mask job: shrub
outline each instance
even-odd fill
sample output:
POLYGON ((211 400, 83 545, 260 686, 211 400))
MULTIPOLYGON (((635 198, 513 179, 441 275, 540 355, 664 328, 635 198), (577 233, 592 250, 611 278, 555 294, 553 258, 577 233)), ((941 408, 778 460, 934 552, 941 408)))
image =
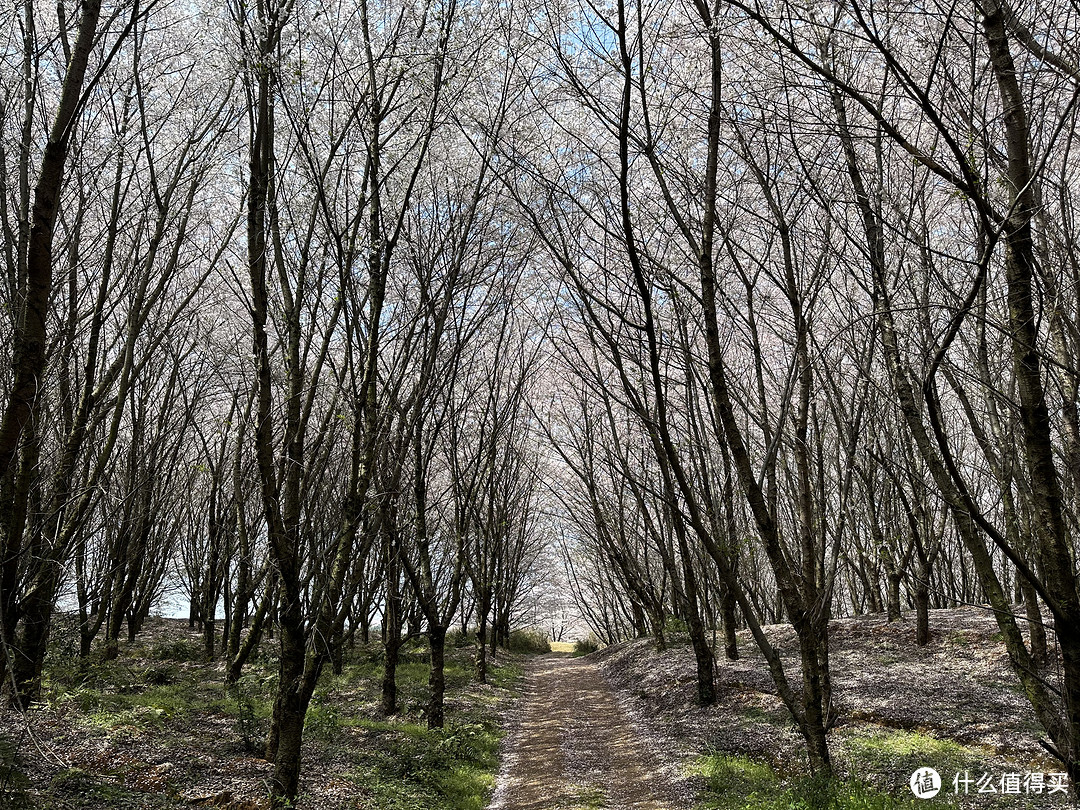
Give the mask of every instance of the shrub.
POLYGON ((184 638, 169 642, 159 642, 152 645, 149 651, 152 658, 163 661, 168 660, 180 662, 202 662, 205 657, 205 652, 202 646, 184 638))
POLYGON ((305 734, 327 742, 332 741, 341 730, 342 726, 339 712, 333 705, 327 704, 310 705, 305 717, 305 734))
POLYGON ((665 633, 669 634, 688 633, 688 627, 684 620, 673 615, 669 615, 665 618, 664 627, 665 633))
POLYGON ((526 654, 545 654, 551 651, 547 633, 534 629, 527 630, 515 630, 511 632, 509 640, 508 647, 511 651, 526 654))
POLYGON ((587 636, 589 637, 576 639, 574 643, 574 655, 586 655, 599 650, 599 642, 593 635, 587 636))
POLYGON ((464 632, 459 628, 448 630, 445 642, 447 648, 464 649, 474 644, 476 640, 476 632, 464 632))
POLYGON ((149 666, 140 673, 140 678, 143 682, 152 686, 165 686, 173 684, 176 680, 176 674, 170 667, 164 666, 149 666))
POLYGON ((0 804, 6 807, 16 808, 29 807, 29 799, 25 790, 30 786, 30 781, 22 769, 16 741, 4 735, 0 735, 0 804))
POLYGON ((236 718, 234 726, 246 753, 255 754, 262 750, 265 741, 267 709, 262 698, 262 693, 268 684, 249 674, 241 677, 238 681, 227 688, 228 694, 235 703, 236 718))

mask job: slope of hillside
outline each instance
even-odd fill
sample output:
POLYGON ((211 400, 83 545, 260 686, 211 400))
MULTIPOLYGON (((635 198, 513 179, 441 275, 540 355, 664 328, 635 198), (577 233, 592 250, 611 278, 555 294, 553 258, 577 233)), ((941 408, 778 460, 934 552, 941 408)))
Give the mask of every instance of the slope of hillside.
MULTIPOLYGON (((829 739, 838 773, 905 800, 914 799, 907 785, 914 770, 927 765, 939 771, 943 785, 936 803, 951 802, 959 808, 1068 806, 1067 796, 1049 788, 1061 766, 1039 746, 1040 728, 1009 664, 991 614, 977 608, 933 611, 931 615, 932 642, 922 649, 914 644, 914 620, 889 623, 880 615, 834 621, 831 626, 831 664, 835 702, 840 718, 829 739), (1036 794, 1039 773, 1044 775, 1042 792, 1036 794)), ((654 748, 670 752, 672 767, 704 788, 714 759, 727 771, 761 768, 783 781, 804 769, 801 739, 777 695, 754 642, 745 631, 739 634, 741 660, 717 662, 718 703, 706 709, 695 705, 694 661, 688 643, 677 635, 669 649, 659 653, 648 639, 612 646, 595 654, 625 708, 646 729, 654 748)), ((789 679, 798 684, 799 672, 794 634, 788 625, 767 627, 768 636, 780 647, 789 679)), ((751 780, 732 789, 745 791, 754 787, 751 780)), ((1055 665, 1049 665, 1046 677, 1056 678, 1055 665)))

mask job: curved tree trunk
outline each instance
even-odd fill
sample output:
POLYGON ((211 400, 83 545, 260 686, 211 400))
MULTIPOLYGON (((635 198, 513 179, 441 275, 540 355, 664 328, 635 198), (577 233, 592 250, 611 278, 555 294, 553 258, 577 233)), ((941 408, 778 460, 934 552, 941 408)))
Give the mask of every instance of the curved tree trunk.
MULTIPOLYGON (((36 430, 27 431, 45 369, 48 312, 53 280, 53 242, 70 139, 78 112, 90 54, 99 24, 101 0, 84 0, 76 40, 68 63, 55 118, 52 123, 34 190, 26 263, 25 296, 18 304, 19 313, 14 338, 12 387, 0 423, 0 619, 0 632, 4 632, 5 649, 16 649, 15 661, 0 660, 0 678, 13 664, 17 669, 15 694, 10 696, 14 706, 24 705, 36 695, 36 678, 33 671, 27 672, 25 662, 47 643, 48 627, 35 627, 43 613, 38 603, 33 606, 23 641, 36 649, 22 650, 13 635, 19 611, 16 593, 28 499, 40 438, 36 430), (20 472, 20 449, 26 456, 20 472)), ((52 598, 54 589, 42 582, 35 599, 52 598)), ((28 29, 33 30, 33 5, 27 2, 28 29)))

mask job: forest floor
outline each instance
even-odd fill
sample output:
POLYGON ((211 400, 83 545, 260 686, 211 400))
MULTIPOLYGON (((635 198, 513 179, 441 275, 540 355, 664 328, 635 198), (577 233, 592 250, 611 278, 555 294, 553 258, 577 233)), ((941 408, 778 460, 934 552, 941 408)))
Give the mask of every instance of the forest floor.
MULTIPOLYGON (((495 789, 490 810, 913 810, 1030 810, 1069 807, 1066 795, 1050 792, 1051 774, 1061 769, 1039 746, 1040 729, 1007 661, 995 624, 988 613, 972 608, 932 612, 932 644, 916 648, 912 620, 889 624, 882 615, 839 620, 831 624, 831 668, 839 721, 829 737, 838 777, 826 783, 806 777, 801 743, 751 638, 741 632, 739 661, 717 660, 717 705, 695 706, 694 659, 685 635, 671 634, 669 648, 659 653, 649 640, 629 641, 578 659, 565 655, 524 657, 500 652, 489 685, 474 682, 471 643, 449 649, 446 730, 428 731, 421 713, 427 694, 427 653, 420 641, 407 647, 399 671, 402 714, 388 719, 377 708, 382 655, 377 643, 351 651, 342 674, 325 673, 307 716, 300 810, 483 810, 495 789), (928 765, 941 773, 942 792, 930 801, 916 801, 907 786, 911 773, 928 765), (1034 793, 1031 773, 1045 776, 1043 792, 1034 793)), ((236 688, 223 689, 223 664, 203 662, 201 638, 180 621, 156 620, 116 661, 80 663, 62 629, 47 668, 42 702, 25 717, 0 709, 0 810, 158 809, 190 807, 263 810, 271 765, 259 757, 270 711, 276 670, 275 641, 267 641, 236 688)), ((767 627, 791 678, 798 679, 797 647, 789 626, 767 627)), ((1060 675, 1051 664, 1044 675, 1051 681, 1060 675)))
MULTIPOLYGON (((830 663, 838 722, 828 737, 838 778, 826 785, 806 777, 803 741, 779 699, 760 652, 747 632, 739 633, 740 660, 717 659, 717 704, 706 709, 696 705, 695 660, 685 634, 672 636, 669 648, 659 653, 648 639, 612 646, 591 655, 637 730, 648 757, 664 763, 663 779, 685 795, 697 795, 701 808, 771 810, 845 808, 1041 808, 1072 807, 1066 794, 1049 788, 1061 766, 1038 745, 1042 732, 1009 662, 991 613, 977 608, 931 611, 931 643, 921 649, 914 644, 914 615, 889 624, 883 615, 836 620, 830 626, 830 663), (908 785, 913 771, 928 766, 940 772, 942 791, 932 800, 915 800, 908 785), (1036 792, 1040 774, 1044 780, 1041 792, 1036 792)), ((798 649, 790 625, 766 627, 770 640, 779 647, 787 676, 799 685, 798 649)), ((1061 675, 1052 663, 1043 674, 1052 682, 1061 675)))
MULTIPOLYGON (((154 810, 199 807, 227 810, 264 810, 272 765, 261 758, 276 679, 275 640, 267 640, 235 688, 223 688, 224 663, 203 661, 202 637, 180 620, 152 619, 134 644, 123 644, 117 661, 80 664, 62 630, 46 669, 42 702, 24 716, 0 709, 0 810, 154 810)), ((379 710, 382 651, 377 643, 350 650, 341 675, 325 671, 306 717, 299 810, 482 810, 492 793, 503 716, 522 673, 522 656, 499 652, 487 685, 475 682, 472 644, 448 648, 445 730, 427 730, 421 712, 428 695, 427 649, 422 642, 406 645, 398 669, 400 715, 386 718, 379 710)))

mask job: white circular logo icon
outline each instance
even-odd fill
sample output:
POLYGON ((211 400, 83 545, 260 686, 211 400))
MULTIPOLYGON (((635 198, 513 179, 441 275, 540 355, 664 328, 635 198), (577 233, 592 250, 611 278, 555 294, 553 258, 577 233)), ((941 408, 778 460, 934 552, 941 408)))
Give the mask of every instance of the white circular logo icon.
POLYGON ((924 767, 917 770, 912 774, 909 782, 911 790, 918 799, 928 799, 937 795, 941 788, 941 778, 937 771, 932 768, 924 767))

